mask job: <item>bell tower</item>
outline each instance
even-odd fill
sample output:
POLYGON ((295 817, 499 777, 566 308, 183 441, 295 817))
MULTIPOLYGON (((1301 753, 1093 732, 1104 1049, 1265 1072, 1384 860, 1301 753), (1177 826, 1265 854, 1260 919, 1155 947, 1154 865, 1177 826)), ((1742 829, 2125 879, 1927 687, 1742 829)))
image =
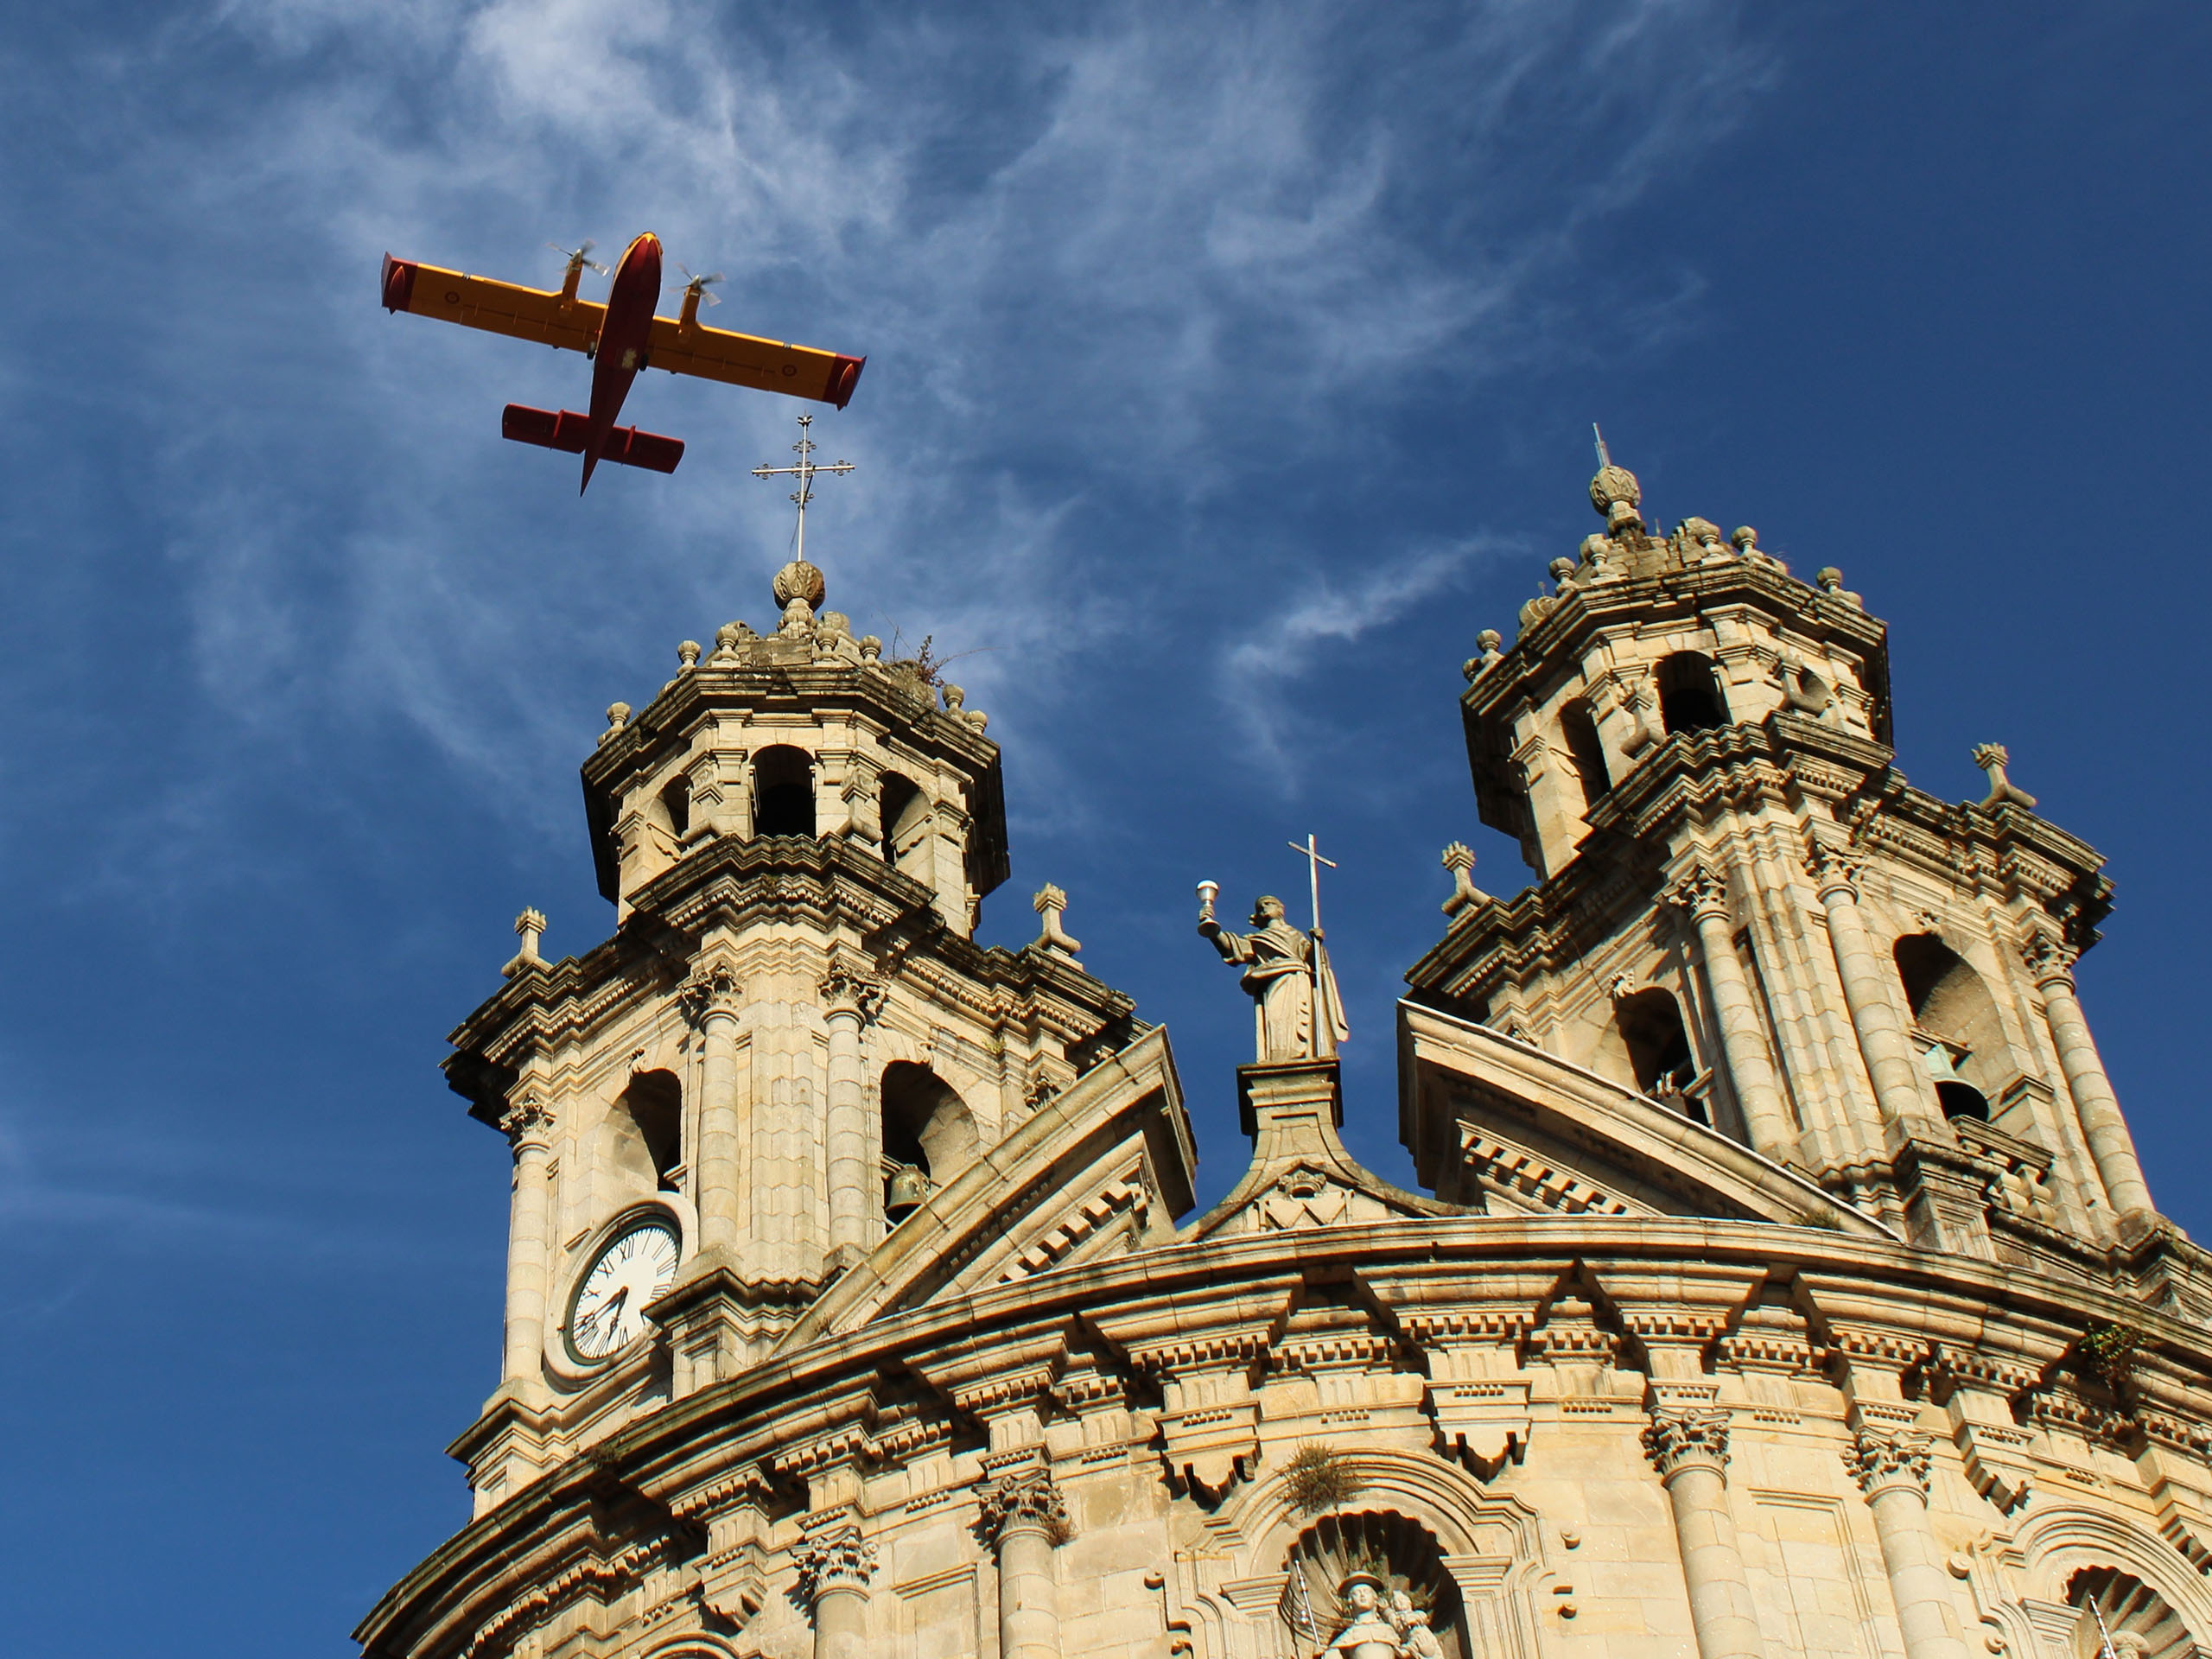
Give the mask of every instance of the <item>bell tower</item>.
MULTIPOLYGON (((1808 585, 1745 527, 1728 537, 1700 517, 1660 534, 1643 522, 1638 480, 1602 452, 1589 497, 1605 527, 1551 566, 1554 589, 1524 604, 1514 645, 1484 630, 1461 702, 1479 816, 1518 840, 1538 882, 1510 899, 1487 896, 1468 880, 1464 848, 1445 855, 1458 877, 1448 933, 1409 971, 1413 1004, 1483 1029, 1476 1041, 1543 1055, 1634 1099, 1624 1119, 1666 1113, 1703 1153, 1729 1141, 1923 1246, 2000 1260, 2098 1255, 2159 1225, 2123 1118, 2086 1026, 2069 969, 2111 906, 2096 851, 2036 815, 1995 744, 1974 751, 1991 783, 1980 801, 1946 803, 1907 783, 1891 747, 1887 630, 1828 568, 1808 585)), ((1462 1202, 1510 1202, 1510 1152, 1408 1067, 1404 1127, 1425 1179, 1462 1202)))
POLYGON ((711 652, 681 644, 677 673, 639 709, 618 702, 582 773, 593 857, 618 924, 612 937, 584 955, 548 963, 536 948, 545 918, 525 912, 505 987, 454 1033, 446 1074, 479 1118, 508 1134, 515 1153, 502 1386, 454 1451, 469 1465, 480 1511, 627 1421, 761 1363, 833 1286, 855 1302, 894 1274, 897 1230, 947 1192, 990 1193, 1018 1178, 1033 1208, 1102 1159, 1120 1194, 1073 1234, 1093 1249, 1166 1233, 1188 1199, 1192 1155, 1161 1039, 1150 1044, 1155 1085, 1118 1116, 1073 1085, 1145 1033, 1129 999, 1084 972, 1057 887, 1039 892, 1040 938, 1017 953, 973 942, 980 906, 1009 874, 1000 755, 986 719, 925 659, 896 660, 829 609, 823 571, 796 558, 774 577, 775 622, 764 632, 735 620, 718 629, 711 652))

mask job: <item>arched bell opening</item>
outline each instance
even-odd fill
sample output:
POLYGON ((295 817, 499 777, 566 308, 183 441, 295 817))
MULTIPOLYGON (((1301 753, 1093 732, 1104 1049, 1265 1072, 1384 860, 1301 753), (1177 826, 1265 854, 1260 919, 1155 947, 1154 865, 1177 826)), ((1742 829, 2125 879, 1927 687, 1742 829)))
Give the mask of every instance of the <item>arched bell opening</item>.
POLYGON ((2109 1565, 2081 1568, 2068 1580, 2066 1604, 2082 1610, 2071 1636, 2075 1659, 2193 1659, 2201 1650, 2181 1616, 2156 1592, 2133 1575, 2109 1565))
POLYGON ((1686 1092, 1696 1078, 1698 1070, 1679 1004, 1669 991, 1656 987, 1635 993, 1616 1003, 1615 1019, 1640 1091, 1703 1123, 1710 1123, 1705 1103, 1686 1092))
POLYGON ((1672 653, 1659 663, 1656 677, 1663 728, 1669 734, 1681 731, 1717 728, 1730 724, 1728 710, 1712 659, 1700 652, 1686 651, 1672 653))
POLYGON ((900 871, 925 881, 930 880, 928 837, 931 828, 928 799, 912 780, 897 772, 886 772, 880 784, 880 811, 884 831, 884 861, 900 871))
POLYGON ((690 780, 687 775, 678 774, 663 787, 658 797, 661 814, 672 835, 679 840, 688 833, 690 824, 690 780))
POLYGON ((1986 1121, 1991 1116, 1990 1100, 2007 1081, 2009 1051, 1996 1003, 1979 974, 1938 937, 1924 933, 1898 938, 1892 953, 1913 1018, 1915 1041, 1946 1117, 1986 1121))
POLYGON ((1348 1654, 1351 1659, 1393 1659, 1404 1653, 1427 1659, 1469 1659, 1472 1652, 1460 1589, 1446 1567, 1436 1537, 1419 1522, 1398 1512, 1372 1511, 1324 1515, 1300 1535, 1288 1554, 1287 1586, 1276 1610, 1296 1652, 1325 1651, 1350 1637, 1332 1656, 1348 1654))
POLYGON ((817 834, 812 762, 806 752, 786 744, 765 747, 755 759, 753 766, 754 813, 753 833, 758 836, 811 836, 817 834))
POLYGON ((886 1066, 880 1084, 881 1160, 886 1219, 893 1227, 925 1200, 933 1190, 953 1180, 974 1160, 979 1139, 974 1118, 955 1090, 927 1066, 899 1060, 886 1066))
POLYGON ((1611 791, 1611 783, 1602 746, 1592 713, 1586 703, 1579 700, 1566 704, 1561 712, 1561 730, 1575 769, 1586 812, 1611 791))
POLYGON ((681 1084, 674 1074, 663 1069, 636 1073, 611 1109, 607 1122, 610 1160, 628 1183, 645 1191, 676 1191, 676 1172, 681 1167, 681 1084))

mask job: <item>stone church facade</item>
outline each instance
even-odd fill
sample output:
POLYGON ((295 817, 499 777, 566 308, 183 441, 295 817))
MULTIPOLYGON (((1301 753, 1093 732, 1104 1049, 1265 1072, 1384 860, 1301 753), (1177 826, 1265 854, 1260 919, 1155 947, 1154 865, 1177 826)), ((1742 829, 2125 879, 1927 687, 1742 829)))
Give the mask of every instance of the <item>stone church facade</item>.
POLYGON ((514 1152, 503 1380, 452 1452, 467 1466, 475 1518, 380 1601, 356 1633, 369 1659, 1360 1658, 2170 1658, 2212 1649, 2212 1262, 2156 1210, 2069 975, 2110 906, 2094 850, 2039 818, 1990 745, 1986 800, 1944 803, 1907 783, 1891 749, 1886 631, 1829 570, 1808 586, 1745 531, 1645 526, 1634 477, 1609 463, 1591 485, 1604 525, 1523 609, 1513 646, 1485 631, 1461 703, 1480 814, 1520 841, 1537 881, 1510 899, 1482 893, 1455 845, 1446 925, 1398 1005, 1399 1124, 1428 1197, 1386 1184, 1350 1158, 1327 1044, 1240 1069, 1250 1166, 1223 1202, 1193 1217, 1193 1147, 1166 1033, 1085 970, 1047 887, 1039 940, 1018 952, 975 944, 976 907, 1008 874, 999 751, 956 688, 852 635, 809 564, 780 573, 772 631, 728 625, 639 712, 618 704, 583 772, 594 855, 617 930, 584 957, 543 961, 531 913, 502 988, 454 1033, 448 1079, 514 1152))

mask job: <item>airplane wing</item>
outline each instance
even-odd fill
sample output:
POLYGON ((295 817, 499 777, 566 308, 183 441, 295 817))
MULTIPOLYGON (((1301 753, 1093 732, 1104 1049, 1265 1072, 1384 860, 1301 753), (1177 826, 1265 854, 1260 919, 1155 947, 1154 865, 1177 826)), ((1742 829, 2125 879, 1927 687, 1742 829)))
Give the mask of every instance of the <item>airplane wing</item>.
POLYGON ((387 309, 439 318, 466 326, 588 353, 598 339, 605 313, 604 305, 579 298, 564 302, 558 291, 537 289, 411 262, 396 260, 386 255, 383 272, 383 302, 387 309))
POLYGON ((694 321, 690 326, 657 315, 653 320, 647 359, 650 367, 829 403, 842 409, 849 402, 866 359, 709 327, 694 321))

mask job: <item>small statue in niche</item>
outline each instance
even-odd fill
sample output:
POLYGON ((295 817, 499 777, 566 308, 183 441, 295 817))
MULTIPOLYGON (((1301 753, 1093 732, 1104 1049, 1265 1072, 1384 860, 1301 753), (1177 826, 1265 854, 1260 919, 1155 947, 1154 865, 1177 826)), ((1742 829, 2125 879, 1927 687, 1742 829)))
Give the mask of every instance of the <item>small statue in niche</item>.
POLYGON ((1197 930, 1212 944, 1225 962, 1243 966, 1241 984, 1255 1002, 1255 1056, 1262 1064, 1333 1058, 1337 1045, 1349 1037, 1336 984, 1319 932, 1310 937, 1288 922, 1282 900, 1267 894, 1256 900, 1249 920, 1254 931, 1240 936, 1223 929, 1213 915, 1217 883, 1200 883, 1201 913, 1197 930), (1315 1019, 1317 1001, 1321 1006, 1321 1018, 1315 1019))
POLYGON ((1389 1599, 1389 1619, 1398 1633, 1401 1654, 1408 1659, 1444 1659, 1441 1644, 1430 1626, 1428 1610, 1417 1606, 1406 1589, 1393 1590, 1389 1599))
POLYGON ((1345 1622, 1324 1652, 1325 1656, 1343 1656, 1344 1659, 1401 1659, 1404 1652, 1399 1629, 1383 1606, 1384 1586, 1380 1579, 1366 1573, 1355 1573, 1343 1580, 1338 1592, 1340 1612, 1345 1622))

